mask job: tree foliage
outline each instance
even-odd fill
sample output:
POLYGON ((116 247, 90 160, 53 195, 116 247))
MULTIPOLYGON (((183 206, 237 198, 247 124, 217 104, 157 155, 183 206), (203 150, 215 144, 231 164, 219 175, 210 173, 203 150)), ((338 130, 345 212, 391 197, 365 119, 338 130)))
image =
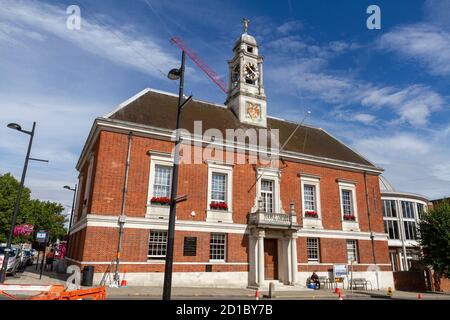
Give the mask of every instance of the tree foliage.
POLYGON ((418 226, 419 227, 420 237, 419 241, 423 249, 424 259, 425 262, 433 267, 434 271, 445 277, 450 278, 450 204, 447 200, 443 200, 434 206, 429 212, 424 214, 418 226))
MULTIPOLYGON (((47 201, 43 201, 35 199, 31 199, 31 192, 29 188, 24 187, 19 208, 19 212, 17 218, 16 225, 25 224, 32 224, 34 227, 34 233, 28 239, 33 240, 37 231, 42 230, 48 230, 51 240, 61 239, 68 233, 64 227, 65 219, 62 214, 64 207, 58 203, 47 201)), ((11 174, 7 173, 0 176, 0 242, 6 242, 10 230, 12 217, 19 186, 19 182, 11 174)), ((21 237, 13 238, 14 243, 22 242, 27 239, 21 237)))

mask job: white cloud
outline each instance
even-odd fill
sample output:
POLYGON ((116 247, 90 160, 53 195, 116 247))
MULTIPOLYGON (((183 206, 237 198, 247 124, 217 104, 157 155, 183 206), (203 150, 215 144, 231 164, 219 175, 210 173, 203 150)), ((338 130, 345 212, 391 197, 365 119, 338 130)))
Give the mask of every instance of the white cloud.
POLYGON ((362 98, 361 103, 362 105, 377 108, 386 106, 390 107, 400 116, 400 120, 408 122, 414 125, 425 125, 432 111, 440 110, 446 103, 444 99, 437 93, 430 88, 422 85, 414 85, 401 89, 390 87, 385 87, 378 89, 370 89, 365 92, 365 97, 362 98))
POLYGON ((27 40, 43 41, 46 38, 41 34, 33 31, 25 30, 13 24, 4 21, 0 21, 0 43, 7 43, 10 45, 23 45, 22 41, 16 40, 19 38, 23 38, 27 40))
POLYGON ((36 121, 36 130, 33 142, 31 156, 35 158, 47 159, 50 163, 30 162, 26 179, 26 186, 30 187, 33 192, 32 197, 54 201, 60 201, 66 204, 71 204, 70 194, 61 187, 66 184, 74 184, 77 174, 75 167, 83 144, 88 134, 94 118, 113 108, 92 103, 81 97, 76 101, 72 100, 68 101, 65 97, 47 97, 25 94, 12 97, 4 97, 0 104, 0 138, 0 174, 10 172, 19 180, 21 172, 29 137, 6 127, 7 123, 14 122, 19 123, 25 130, 31 130, 32 121, 36 121))
POLYGON ((385 157, 383 156, 397 154, 395 155, 408 158, 411 156, 421 156, 426 155, 429 151, 429 144, 425 141, 410 134, 402 133, 400 134, 377 137, 362 138, 356 141, 354 144, 357 148, 365 153, 370 155, 369 158, 374 159, 378 159, 378 162, 384 162, 387 160, 379 160, 385 157))
POLYGON ((369 124, 374 122, 376 118, 376 117, 370 114, 361 113, 354 115, 352 118, 353 120, 361 122, 365 124, 369 124))
POLYGON ((372 83, 326 71, 322 66, 326 64, 323 60, 306 59, 293 64, 287 67, 278 67, 268 71, 268 76, 273 80, 284 81, 285 85, 280 89, 298 93, 303 97, 314 99, 319 99, 327 103, 349 105, 359 105, 376 110, 387 106, 399 116, 398 120, 416 126, 426 125, 432 112, 439 111, 447 105, 446 100, 438 93, 427 86, 421 85, 413 85, 401 88, 391 86, 379 87, 372 83))
POLYGON ((410 131, 396 130, 392 128, 374 129, 359 125, 349 127, 348 123, 336 122, 322 123, 323 126, 332 128, 331 132, 339 132, 339 136, 345 140, 355 150, 377 165, 385 169, 384 174, 398 191, 411 192, 425 195, 431 199, 442 197, 450 191, 450 148, 449 141, 442 142, 439 138, 442 134, 439 130, 416 133, 410 131))
POLYGON ((289 21, 284 23, 276 28, 276 31, 281 34, 287 34, 300 30, 303 26, 303 24, 299 21, 295 20, 293 21, 289 21))
MULTIPOLYGON (((0 19, 7 22, 0 25, 3 35, 14 31, 17 35, 19 30, 22 35, 34 36, 35 38, 47 33, 72 43, 82 49, 102 57, 118 64, 128 66, 156 77, 161 77, 161 72, 165 75, 167 70, 161 71, 159 65, 166 69, 178 64, 178 59, 173 57, 160 45, 156 39, 149 36, 143 37, 138 36, 130 26, 108 26, 96 18, 88 18, 81 13, 81 30, 69 30, 66 26, 66 20, 68 16, 65 11, 65 7, 43 3, 27 1, 4 0, 0 12, 0 19), (15 30, 10 27, 15 23, 15 30)), ((16 41, 20 40, 16 37, 16 41)))
POLYGON ((395 52, 406 58, 419 60, 428 67, 430 73, 437 75, 450 75, 450 32, 433 25, 421 23, 421 24, 408 25, 396 28, 391 31, 384 34, 379 38, 378 45, 379 48, 395 52))

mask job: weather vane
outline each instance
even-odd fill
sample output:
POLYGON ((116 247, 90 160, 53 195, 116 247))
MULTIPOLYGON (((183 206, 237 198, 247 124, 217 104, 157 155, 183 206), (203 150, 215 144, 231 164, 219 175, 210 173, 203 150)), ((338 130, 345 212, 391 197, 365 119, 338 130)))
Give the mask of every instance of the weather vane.
POLYGON ((247 18, 243 18, 244 32, 245 33, 249 32, 248 31, 249 20, 247 18))

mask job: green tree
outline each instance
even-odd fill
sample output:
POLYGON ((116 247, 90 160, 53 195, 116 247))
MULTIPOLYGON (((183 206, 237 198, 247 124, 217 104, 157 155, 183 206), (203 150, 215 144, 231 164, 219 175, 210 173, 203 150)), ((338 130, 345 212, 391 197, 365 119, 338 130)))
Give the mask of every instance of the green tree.
MULTIPOLYGON (((30 240, 34 238, 36 232, 40 230, 47 230, 50 235, 50 240, 54 240, 63 238, 67 232, 64 226, 65 219, 62 215, 64 208, 61 204, 48 201, 42 201, 35 199, 31 199, 31 193, 30 189, 25 187, 23 191, 16 224, 33 224, 35 233, 30 238, 30 240)), ((10 230, 12 217, 17 194, 19 186, 19 182, 9 173, 0 176, 0 242, 6 242, 10 230)), ((23 237, 13 238, 14 243, 23 241, 23 237)))
POLYGON ((438 277, 445 277, 450 278, 450 203, 447 201, 442 201, 436 205, 428 212, 424 214, 418 226, 420 237, 419 242, 423 249, 424 262, 432 266, 434 271, 438 277))

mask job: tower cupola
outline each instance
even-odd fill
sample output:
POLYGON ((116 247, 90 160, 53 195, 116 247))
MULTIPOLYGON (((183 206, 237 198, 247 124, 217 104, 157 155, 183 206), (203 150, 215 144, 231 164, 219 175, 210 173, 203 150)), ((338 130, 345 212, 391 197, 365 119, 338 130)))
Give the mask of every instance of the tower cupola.
POLYGON ((234 46, 233 51, 234 55, 232 59, 228 61, 229 69, 229 79, 228 96, 225 104, 234 112, 241 122, 266 127, 267 122, 266 120, 267 112, 263 81, 263 58, 259 53, 259 49, 255 38, 248 34, 249 19, 243 18, 244 33, 238 38, 234 46))

